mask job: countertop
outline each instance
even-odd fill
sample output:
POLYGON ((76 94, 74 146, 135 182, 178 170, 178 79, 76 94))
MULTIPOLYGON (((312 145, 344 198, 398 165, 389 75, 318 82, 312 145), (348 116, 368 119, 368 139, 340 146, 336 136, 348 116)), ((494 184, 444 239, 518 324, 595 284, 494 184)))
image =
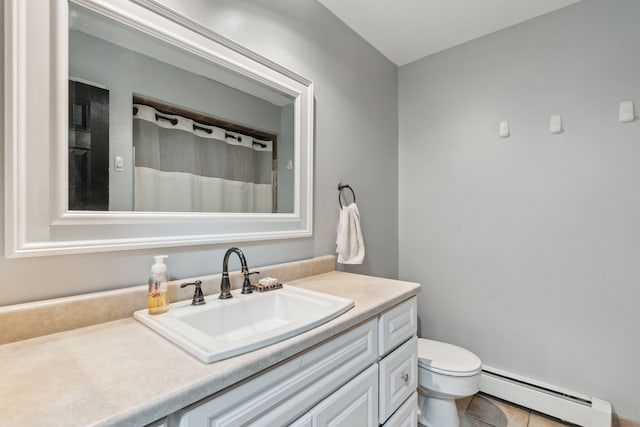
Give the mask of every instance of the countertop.
POLYGON ((215 363, 205 364, 149 329, 131 317, 0 346, 0 425, 25 426, 55 425, 74 426, 143 426, 251 376, 351 328, 416 294, 420 285, 412 283, 334 271, 293 281, 287 284, 353 299, 355 307, 333 320, 302 334, 267 347, 215 363))

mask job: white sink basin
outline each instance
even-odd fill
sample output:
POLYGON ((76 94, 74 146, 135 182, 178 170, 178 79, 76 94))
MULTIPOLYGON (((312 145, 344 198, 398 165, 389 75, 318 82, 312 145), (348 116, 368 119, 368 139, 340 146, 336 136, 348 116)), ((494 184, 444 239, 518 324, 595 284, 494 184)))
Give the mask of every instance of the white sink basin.
POLYGON ((156 315, 149 315, 146 309, 134 312, 134 317, 158 333, 206 363, 210 363, 254 350, 299 334, 327 322, 352 308, 354 304, 352 300, 295 287, 284 285, 282 289, 265 292, 242 295, 239 290, 232 292, 234 298, 220 301, 217 294, 206 297, 206 305, 192 306, 190 300, 171 304, 171 308, 167 313, 156 315))

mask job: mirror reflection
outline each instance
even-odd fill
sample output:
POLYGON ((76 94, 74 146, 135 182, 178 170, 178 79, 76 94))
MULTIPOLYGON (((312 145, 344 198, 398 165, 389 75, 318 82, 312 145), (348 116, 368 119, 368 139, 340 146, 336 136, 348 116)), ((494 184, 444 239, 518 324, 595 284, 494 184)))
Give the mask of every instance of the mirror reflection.
POLYGON ((294 194, 293 178, 294 110, 293 98, 204 59, 70 3, 69 10, 69 210, 173 212, 293 212, 294 194))

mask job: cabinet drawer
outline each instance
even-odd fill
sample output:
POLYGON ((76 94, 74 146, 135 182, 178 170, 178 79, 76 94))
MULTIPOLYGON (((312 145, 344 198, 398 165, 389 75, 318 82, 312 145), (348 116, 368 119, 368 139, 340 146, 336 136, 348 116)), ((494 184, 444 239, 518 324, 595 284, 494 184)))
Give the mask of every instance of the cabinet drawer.
POLYGON ((389 419, 384 425, 384 427, 417 427, 417 392, 414 392, 402 405, 389 419))
POLYGON ((384 355, 403 342, 412 336, 416 335, 417 329, 417 298, 414 297, 381 314, 378 321, 378 341, 379 355, 384 355))
POLYGON ((398 348, 379 362, 379 381, 380 387, 379 420, 382 425, 388 417, 417 389, 417 337, 414 337, 398 348))
POLYGON ((276 367, 210 399, 195 404, 177 413, 180 427, 191 426, 270 426, 286 425, 294 421, 310 408, 344 384, 356 374, 377 360, 377 323, 374 319, 276 367))

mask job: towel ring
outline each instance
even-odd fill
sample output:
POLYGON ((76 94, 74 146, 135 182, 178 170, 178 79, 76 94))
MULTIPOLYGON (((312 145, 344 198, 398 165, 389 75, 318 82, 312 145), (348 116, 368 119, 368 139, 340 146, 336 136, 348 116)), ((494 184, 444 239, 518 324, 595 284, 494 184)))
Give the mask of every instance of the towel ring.
POLYGON ((343 207, 341 200, 341 197, 345 189, 349 189, 351 191, 353 198, 353 203, 357 202, 356 201, 356 198, 355 193, 351 186, 347 184, 348 185, 343 185, 339 183, 338 186, 338 192, 339 190, 338 199, 341 210, 343 207))

